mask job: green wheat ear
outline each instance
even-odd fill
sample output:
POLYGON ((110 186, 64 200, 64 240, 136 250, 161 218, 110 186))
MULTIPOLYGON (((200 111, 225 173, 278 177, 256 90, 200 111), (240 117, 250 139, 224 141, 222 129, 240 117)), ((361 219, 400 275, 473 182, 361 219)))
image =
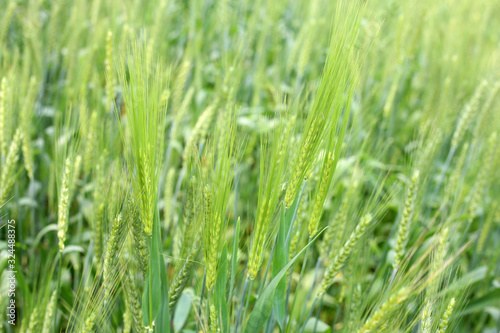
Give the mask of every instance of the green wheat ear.
POLYGON ((422 319, 421 317, 422 324, 420 332, 423 333, 430 333, 432 328, 432 311, 433 311, 431 302, 428 301, 425 305, 423 310, 422 313, 422 319))
POLYGON ((70 181, 73 167, 71 159, 68 157, 65 162, 59 199, 58 210, 58 233, 57 233, 59 240, 59 250, 61 253, 64 249, 68 227, 69 204, 70 196, 70 181))
POLYGON ((118 214, 114 220, 111 230, 111 233, 108 240, 106 253, 104 261, 103 272, 103 283, 105 291, 105 302, 110 299, 113 287, 113 280, 111 277, 114 271, 116 271, 116 265, 118 261, 118 257, 120 253, 120 249, 124 234, 124 228, 125 224, 121 214, 118 214))
POLYGON ((214 213, 212 188, 208 185, 206 185, 203 192, 204 202, 204 223, 205 255, 205 261, 207 273, 207 277, 206 281, 208 290, 211 290, 214 286, 217 268, 217 251, 221 226, 221 217, 214 213))
POLYGON ((330 182, 332 178, 335 160, 335 157, 329 153, 325 158, 324 166, 321 172, 320 179, 320 184, 317 193, 315 204, 314 204, 311 218, 309 222, 309 237, 312 238, 317 233, 320 219, 323 208, 324 202, 328 193, 330 182))
POLYGON ((83 155, 84 173, 87 174, 89 173, 93 166, 95 159, 98 134, 97 136, 98 127, 98 123, 99 119, 98 114, 95 110, 91 115, 88 127, 86 130, 84 151, 83 155))
POLYGON ((455 298, 452 298, 449 303, 439 322, 439 327, 437 331, 437 333, 445 333, 449 323, 449 320, 453 312, 453 309, 455 305, 455 298))
POLYGON ((80 332, 83 333, 90 333, 94 332, 94 326, 96 319, 97 316, 96 313, 93 313, 89 315, 85 321, 85 322, 80 332))
POLYGON ((353 250, 356 246, 358 242, 365 233, 368 226, 372 220, 371 214, 366 214, 361 220, 358 225, 344 245, 337 253, 326 270, 319 290, 318 291, 318 296, 320 296, 332 285, 337 274, 341 271, 344 266, 346 261, 349 257, 353 250))
POLYGON ((471 100, 466 105, 463 111, 460 116, 454 132, 452 138, 451 144, 452 148, 456 148, 460 142, 463 138, 479 106, 480 100, 487 85, 487 81, 482 81, 476 90, 471 100))
POLYGON ((217 314, 216 309, 214 305, 211 305, 210 308, 210 332, 212 333, 216 333, 219 331, 217 323, 217 314))
POLYGON ((233 188, 234 176, 234 161, 237 156, 237 152, 235 147, 236 127, 233 110, 229 110, 228 117, 224 128, 219 128, 214 137, 218 139, 218 142, 214 142, 206 149, 208 150, 205 156, 207 167, 201 170, 204 178, 203 198, 204 202, 203 232, 202 233, 204 262, 206 266, 206 285, 209 292, 213 289, 217 275, 223 238, 226 232, 227 222, 226 212, 230 194, 233 188))
POLYGON ((386 302, 382 304, 380 308, 371 315, 357 332, 360 333, 366 333, 373 332, 377 327, 390 319, 388 318, 395 309, 407 298, 408 294, 408 290, 404 288, 391 296, 386 302))
POLYGON ((287 153, 290 144, 289 141, 291 129, 287 124, 287 113, 280 121, 279 126, 273 130, 269 137, 263 137, 261 145, 260 176, 258 198, 258 205, 256 216, 255 226, 252 237, 248 263, 248 279, 252 280, 256 277, 264 259, 266 245, 269 239, 273 237, 271 232, 276 230, 273 226, 273 220, 275 211, 281 199, 281 185, 284 181, 286 169, 287 153))
POLYGON ((305 123, 304 134, 301 138, 298 148, 298 152, 291 164, 291 175, 285 198, 286 208, 290 207, 297 195, 303 181, 309 173, 319 150, 321 144, 325 138, 325 133, 330 133, 330 147, 335 149, 334 156, 338 156, 342 146, 346 127, 349 118, 350 108, 357 80, 358 53, 355 49, 355 42, 358 35, 361 17, 360 4, 356 1, 348 2, 339 2, 336 12, 332 29, 330 44, 320 83, 310 110, 307 115, 307 119, 305 123))
POLYGON ((153 218, 157 200, 160 175, 163 169, 163 162, 162 158, 165 126, 166 108, 161 106, 161 99, 164 89, 167 75, 155 61, 153 65, 148 63, 146 57, 146 46, 135 42, 122 58, 118 72, 119 80, 122 90, 124 101, 127 108, 127 137, 123 131, 122 136, 125 146, 130 147, 130 151, 126 155, 128 167, 131 171, 132 187, 135 195, 139 200, 140 213, 145 233, 150 236, 152 232, 153 218))
POLYGON ((29 318, 29 323, 28 328, 26 331, 26 333, 33 333, 37 332, 37 328, 39 325, 39 308, 37 307, 35 307, 32 312, 29 318))
POLYGON ((44 319, 42 329, 42 333, 49 333, 53 330, 51 330, 54 320, 53 321, 54 310, 56 303, 57 292, 55 289, 47 305, 44 319))
POLYGON ((19 150, 21 143, 23 139, 23 133, 21 129, 17 129, 15 133, 12 141, 9 148, 7 155, 3 164, 0 179, 0 208, 4 204, 15 182, 15 168, 20 156, 19 150))
POLYGON ((395 256, 393 266, 395 270, 399 268, 400 263, 405 253, 405 249, 407 241, 408 235, 413 217, 415 206, 416 197, 418 189, 419 170, 418 170, 413 173, 410 185, 408 189, 404 207, 402 215, 402 219, 399 226, 397 235, 395 251, 395 256))
POLYGON ((112 107, 115 100, 115 78, 113 68, 113 35, 111 31, 108 31, 106 41, 106 48, 105 69, 106 83, 105 87, 106 95, 106 99, 108 107, 112 107))

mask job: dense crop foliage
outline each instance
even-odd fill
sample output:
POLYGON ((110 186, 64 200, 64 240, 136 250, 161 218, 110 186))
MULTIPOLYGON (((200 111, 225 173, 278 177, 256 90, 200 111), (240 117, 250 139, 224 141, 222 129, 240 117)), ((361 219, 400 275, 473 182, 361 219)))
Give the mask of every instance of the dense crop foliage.
POLYGON ((500 2, 492 0, 418 1, 346 0, 252 1, 210 0, 176 1, 0 0, 0 332, 252 332, 497 332, 500 327, 500 115, 500 43, 500 2))

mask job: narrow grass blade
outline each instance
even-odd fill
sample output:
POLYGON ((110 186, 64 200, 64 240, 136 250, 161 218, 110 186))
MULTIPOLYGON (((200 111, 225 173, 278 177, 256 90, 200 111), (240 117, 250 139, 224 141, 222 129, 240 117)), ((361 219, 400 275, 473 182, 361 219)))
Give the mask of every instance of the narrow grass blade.
POLYGON ((285 275, 287 271, 300 256, 312 245, 323 231, 321 231, 284 267, 279 272, 264 289, 262 293, 259 297, 254 308, 251 313, 245 329, 245 333, 252 333, 259 332, 271 314, 275 292, 281 280, 285 275))
MULTIPOLYGON (((276 250, 273 260, 273 266, 272 268, 273 278, 277 276, 282 268, 286 265, 287 256, 286 231, 287 231, 284 204, 281 209, 281 213, 279 230, 277 239, 276 250)), ((274 315, 281 329, 283 330, 283 325, 285 313, 286 282, 286 278, 284 276, 279 282, 276 289, 275 294, 273 301, 273 309, 274 315)))
POLYGON ((162 333, 170 333, 170 322, 169 303, 169 299, 168 282, 167 277, 166 268, 163 263, 160 268, 161 282, 161 301, 159 309, 159 313, 156 321, 155 322, 155 332, 162 333))
POLYGON ((236 274, 237 258, 239 239, 240 224, 240 220, 238 217, 238 219, 235 226, 234 237, 232 253, 231 262, 231 269, 230 286, 228 298, 228 302, 229 301, 231 300, 234 287, 235 277, 236 274))
POLYGON ((153 232, 150 244, 148 273, 146 279, 143 297, 143 303, 142 307, 143 311, 143 324, 147 327, 152 327, 152 324, 159 312, 161 300, 161 293, 157 291, 161 290, 161 272, 162 260, 159 247, 159 222, 157 208, 155 212, 153 224, 153 232))
POLYGON ((224 244, 222 251, 221 256, 219 267, 218 275, 215 287, 215 298, 216 306, 219 310, 221 318, 221 326, 224 333, 228 332, 228 310, 226 300, 226 293, 227 271, 227 244, 224 244))

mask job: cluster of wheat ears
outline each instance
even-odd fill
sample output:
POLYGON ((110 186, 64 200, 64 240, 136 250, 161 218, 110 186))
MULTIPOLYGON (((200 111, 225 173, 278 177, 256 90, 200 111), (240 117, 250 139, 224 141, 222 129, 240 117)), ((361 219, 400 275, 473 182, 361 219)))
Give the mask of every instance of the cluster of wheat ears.
POLYGON ((0 332, 98 332, 221 333, 334 332, 496 332, 500 326, 500 137, 500 43, 500 2, 493 0, 416 1, 358 0, 241 0, 125 0, 0 0, 0 315, 0 332), (8 273, 16 270, 16 325, 7 318, 8 273), (8 246, 7 220, 16 220, 15 267, 10 266, 13 248, 8 246))

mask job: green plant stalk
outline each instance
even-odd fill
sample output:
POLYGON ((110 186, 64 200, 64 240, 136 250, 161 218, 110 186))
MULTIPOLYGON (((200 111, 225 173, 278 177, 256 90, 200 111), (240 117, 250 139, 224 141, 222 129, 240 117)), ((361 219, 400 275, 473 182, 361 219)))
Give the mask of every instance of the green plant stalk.
POLYGON ((226 302, 231 302, 232 298, 235 280, 235 274, 237 262, 237 255, 239 238, 240 222, 240 218, 238 217, 235 227, 235 235, 234 235, 232 255, 233 257, 231 261, 231 270, 230 287, 228 295, 226 302))
MULTIPOLYGON (((337 323, 339 317, 340 311, 339 306, 337 303, 335 306, 335 316, 331 326, 331 332, 333 333, 334 331, 335 324, 337 323)), ((323 294, 321 299, 323 300, 323 296, 324 296, 323 294)))
POLYGON ((148 247, 149 247, 149 260, 147 278, 147 283, 145 287, 146 289, 143 294, 143 302, 147 301, 146 305, 147 313, 143 313, 143 325, 153 331, 153 325, 159 313, 162 302, 162 293, 156 294, 159 288, 162 288, 161 270, 164 269, 164 263, 162 259, 159 246, 160 246, 161 233, 160 231, 158 206, 156 202, 154 205, 153 225, 153 230, 148 247))
POLYGON ((249 281, 248 275, 247 278, 245 280, 245 284, 244 286, 242 295, 240 305, 238 312, 237 317, 235 328, 235 333, 238 333, 239 324, 241 319, 242 314, 245 302, 245 299, 246 295, 250 280, 249 281))
MULTIPOLYGON (((318 309, 314 326, 313 331, 313 333, 315 333, 317 328, 317 323, 318 325, 320 315, 321 313, 323 302, 324 295, 321 296, 320 302, 318 306, 318 309)), ((306 325, 309 318, 307 318, 305 322, 305 326, 306 325)), ((333 322, 332 325, 332 329, 334 325, 334 323, 333 322)))
MULTIPOLYGON (((298 289, 300 285, 305 271, 305 268, 307 264, 308 256, 310 247, 308 247, 305 254, 302 266, 300 273, 299 278, 297 285, 297 287, 298 289)), ((292 314, 295 308, 297 298, 295 297, 294 296, 290 313, 292 314)), ((288 325, 291 325, 291 320, 288 320, 288 323, 286 323, 286 316, 285 318, 285 327, 288 327, 288 325)), ((287 305, 287 303, 286 302, 285 305, 285 309, 287 305)))
POLYGON ((59 292, 61 284, 61 280, 62 270, 63 269, 62 264, 63 255, 62 257, 62 251, 59 251, 59 268, 57 280, 56 290, 55 303, 54 310, 54 314, 53 329, 57 331, 57 325, 56 327, 57 321, 57 315, 58 305, 57 307, 58 302, 59 292))
MULTIPOLYGON (((245 304, 243 311, 243 315, 242 318, 246 318, 246 314, 249 306, 250 298, 251 297, 247 296, 245 304)), ((248 290, 252 290, 254 280, 250 280, 249 287, 248 285, 248 290)))
MULTIPOLYGON (((153 306, 152 302, 153 298, 153 292, 152 288, 153 284, 153 280, 152 269, 151 265, 148 265, 148 274, 150 286, 149 291, 149 320, 150 326, 153 322, 153 317, 152 319, 153 313, 153 306)), ((150 250, 149 252, 151 255, 152 251, 152 244, 153 240, 151 235, 150 237, 150 250)))
MULTIPOLYGON (((297 216, 298 211, 302 197, 307 181, 308 180, 305 180, 302 185, 302 187, 300 191, 298 196, 297 201, 295 204, 293 213, 289 229, 287 235, 286 242, 287 248, 289 248, 292 235, 293 231, 293 227, 297 216)), ((291 291, 291 283, 292 277, 290 273, 290 280, 287 285, 287 289, 285 299, 285 311, 284 315, 285 321, 285 328, 286 326, 287 311, 288 307, 289 299, 291 291)), ((295 264, 294 263, 289 271, 293 271, 295 264)), ((287 210, 285 204, 285 217, 286 215, 287 210)), ((307 257, 307 252, 306 255, 307 257)))
MULTIPOLYGON (((202 284, 202 287, 200 295, 200 301, 198 307, 198 314, 201 318, 202 314, 202 304, 204 292, 206 288, 206 278, 207 272, 206 274, 206 269, 205 267, 204 272, 202 284)), ((199 323, 197 321, 197 332, 199 323)))

